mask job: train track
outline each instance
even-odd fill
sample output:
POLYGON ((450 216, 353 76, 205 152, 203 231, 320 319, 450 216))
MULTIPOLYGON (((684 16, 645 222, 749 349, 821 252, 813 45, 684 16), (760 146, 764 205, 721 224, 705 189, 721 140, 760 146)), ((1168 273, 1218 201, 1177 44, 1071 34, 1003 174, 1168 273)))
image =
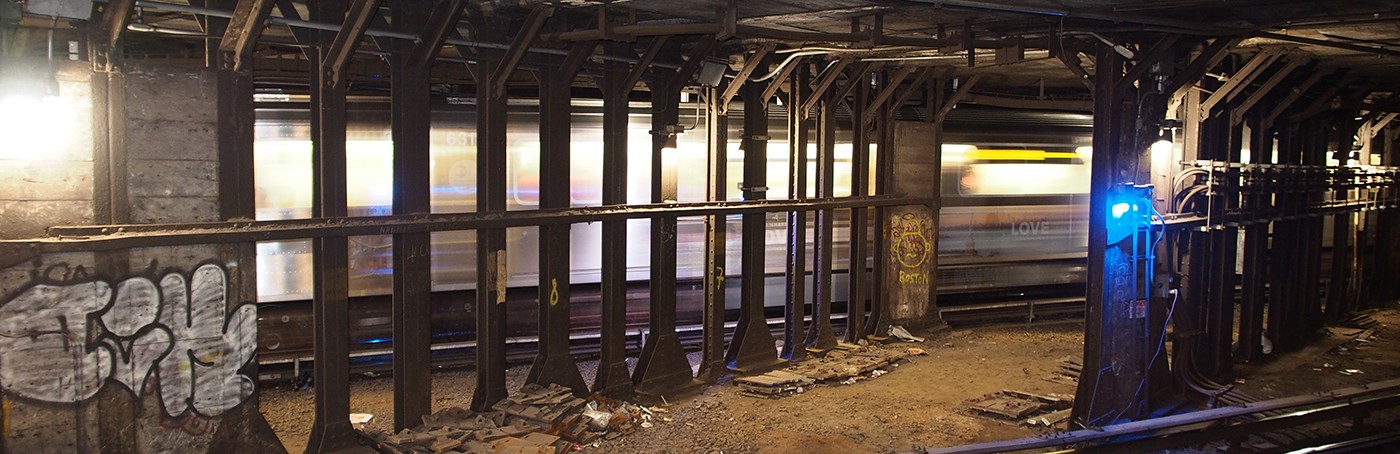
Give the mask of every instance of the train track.
POLYGON ((1359 423, 1374 412, 1393 411, 1400 406, 1400 379, 1393 379, 1353 388, 1235 405, 1126 423, 1099 428, 1091 428, 1019 439, 944 448, 924 452, 942 454, 972 454, 1032 451, 1041 452, 1048 448, 1067 447, 1094 452, 1130 453, 1153 452, 1193 446, 1223 443, 1234 448, 1229 452, 1395 452, 1400 446, 1400 431, 1393 427, 1366 427, 1359 423), (1299 429, 1320 424, 1336 424, 1350 420, 1354 425, 1344 432, 1305 438, 1295 438, 1283 445, 1270 444, 1257 451, 1248 446, 1248 439, 1285 431, 1300 433, 1299 429))
MULTIPOLYGON (((1084 297, 1058 297, 1054 298, 1023 298, 1015 300, 956 305, 939 309, 944 321, 954 326, 982 326, 1011 323, 1040 324, 1062 322, 1077 322, 1082 320, 1084 297)), ((265 381, 290 380, 308 373, 315 361, 310 350, 298 352, 280 352, 276 358, 259 362, 259 379, 265 381)), ((475 341, 433 343, 430 356, 435 367, 467 366, 474 363, 475 341)), ((350 352, 351 372, 371 375, 391 370, 393 350, 385 344, 385 348, 361 348, 350 352)), ((511 363, 525 363, 533 359, 537 351, 539 338, 535 336, 519 336, 506 338, 507 361, 511 363)), ((599 352, 600 332, 573 333, 570 337, 571 353, 580 357, 596 356, 599 352)), ((689 349, 698 348, 701 342, 702 325, 681 325, 677 329, 683 346, 689 349)), ((626 329, 625 335, 629 353, 635 354, 640 351, 648 330, 642 327, 626 329)), ((781 317, 766 318, 769 328, 780 340, 785 320, 781 317)), ((725 324, 726 340, 730 339, 737 322, 731 321, 725 324)), ((833 315, 833 322, 844 320, 844 315, 833 315)))
MULTIPOLYGON (((289 380, 304 376, 314 365, 314 360, 309 351, 299 355, 259 362, 259 381, 289 380)), ((476 346, 476 341, 465 341, 433 344, 431 358, 433 367, 467 366, 475 363, 474 350, 476 346)), ((351 351, 350 355, 351 361, 351 372, 361 374, 375 374, 391 370, 392 348, 377 348, 351 351)), ((539 339, 536 335, 506 338, 506 358, 508 363, 519 364, 529 362, 537 353, 539 339)), ((601 333, 594 332, 570 335, 570 351, 576 357, 593 357, 599 354, 601 333)), ((685 325, 677 328, 681 343, 688 350, 698 349, 701 343, 703 330, 702 325, 685 325)), ((645 329, 627 329, 626 334, 626 344, 629 355, 639 353, 649 332, 645 329)), ((785 321, 782 317, 766 318, 769 329, 780 340, 785 321)), ((738 321, 730 321, 724 325, 726 342, 731 340, 738 321)), ((833 322, 844 320, 845 315, 833 315, 833 322)))

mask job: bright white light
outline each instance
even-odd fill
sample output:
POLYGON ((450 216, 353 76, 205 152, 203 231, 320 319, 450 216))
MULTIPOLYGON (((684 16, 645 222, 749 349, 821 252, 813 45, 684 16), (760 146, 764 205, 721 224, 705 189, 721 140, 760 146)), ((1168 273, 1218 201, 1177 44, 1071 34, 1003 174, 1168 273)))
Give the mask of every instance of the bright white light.
POLYGON ((74 137, 78 135, 73 122, 79 117, 65 100, 52 96, 38 97, 16 94, 9 94, 0 100, 0 159, 19 160, 38 160, 66 154, 74 137))
POLYGON ((1173 144, 1171 141, 1163 140, 1159 140, 1150 145, 1150 153, 1154 159, 1160 156, 1168 155, 1173 149, 1173 144))
POLYGON ((1118 203, 1111 207, 1112 214, 1114 218, 1121 218, 1123 214, 1127 213, 1131 209, 1131 205, 1127 203, 1118 203))

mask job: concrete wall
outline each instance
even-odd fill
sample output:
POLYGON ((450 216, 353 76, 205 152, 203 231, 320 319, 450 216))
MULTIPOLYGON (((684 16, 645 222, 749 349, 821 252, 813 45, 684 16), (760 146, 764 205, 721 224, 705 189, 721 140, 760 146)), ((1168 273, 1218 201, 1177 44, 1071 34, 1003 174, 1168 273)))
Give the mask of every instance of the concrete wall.
MULTIPOLYGON (((257 323, 255 297, 239 268, 238 247, 195 245, 46 255, 0 270, 0 427, 0 452, 276 452, 282 448, 258 411, 255 355, 257 323)), ((84 62, 59 69, 60 100, 73 107, 66 137, 54 136, 43 154, 0 161, 4 240, 41 237, 48 226, 105 223, 93 219, 108 211, 106 193, 125 194, 126 206, 117 208, 137 224, 217 220, 216 85, 213 71, 130 65, 114 80, 111 105, 101 88, 108 75, 90 72, 84 62), (113 150, 116 188, 99 187, 107 156, 99 156, 112 136, 123 147, 113 150), (114 135, 90 126, 110 108, 114 135)))

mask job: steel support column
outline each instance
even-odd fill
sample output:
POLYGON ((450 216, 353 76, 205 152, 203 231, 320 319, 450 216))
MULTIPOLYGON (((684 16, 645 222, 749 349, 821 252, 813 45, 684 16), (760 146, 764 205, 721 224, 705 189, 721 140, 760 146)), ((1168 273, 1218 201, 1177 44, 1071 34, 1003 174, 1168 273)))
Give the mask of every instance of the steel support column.
MULTIPOLYGON (((805 316, 808 298, 807 261, 807 211, 792 211, 787 214, 787 255, 784 342, 780 356, 790 361, 799 361, 806 358, 805 316)), ((787 116, 789 155, 789 180, 788 197, 795 200, 806 199, 809 195, 807 188, 808 181, 807 158, 809 123, 803 116, 800 108, 810 95, 808 84, 808 65, 799 63, 789 78, 788 89, 787 116)))
MULTIPOLYGON (((726 253, 727 220, 725 215, 706 216, 705 227, 705 271, 704 284, 702 360, 698 374, 702 381, 713 382, 725 373, 724 348, 726 253)), ((709 87, 705 89, 708 161, 707 199, 712 202, 727 200, 727 172, 728 120, 726 110, 722 105, 722 90, 718 87, 709 87)))
MULTIPOLYGON (((651 271, 649 312, 649 331, 634 372, 634 382, 638 393, 655 401, 663 401, 696 391, 699 383, 693 380, 691 369, 677 333, 676 285, 677 249, 677 218, 672 215, 662 215, 651 219, 651 271)), ((677 152, 673 143, 667 143, 675 139, 673 130, 679 125, 679 86, 673 86, 661 77, 656 77, 647 82, 651 89, 652 117, 651 191, 653 204, 678 199, 677 174, 674 157, 666 155, 677 152)))
MULTIPOLYGON (((815 352, 825 352, 835 347, 837 343, 831 323, 834 283, 832 278, 834 259, 834 210, 821 210, 817 212, 815 237, 816 249, 814 256, 815 278, 814 286, 813 319, 807 337, 808 348, 815 352)), ((813 92, 813 96, 820 99, 817 129, 817 185, 818 197, 834 197, 834 153, 836 134, 835 99, 828 93, 813 92)))
MULTIPOLYGON (((331 452, 355 446, 355 436, 349 422, 349 385, 348 348, 350 340, 348 321, 348 242, 345 236, 330 236, 313 239, 313 292, 314 384, 315 419, 307 448, 307 452, 331 452)), ((313 152, 313 217, 342 217, 347 215, 346 160, 346 108, 345 85, 334 83, 331 66, 340 62, 331 61, 329 45, 337 33, 318 32, 320 45, 308 53, 313 56, 311 89, 313 152)), ((313 21, 339 23, 345 18, 344 1, 328 1, 311 4, 309 14, 313 21)))
MULTIPOLYGON (((1267 296, 1269 266, 1268 257, 1270 222, 1256 222, 1245 226, 1242 289, 1238 332, 1239 342, 1234 354, 1235 360, 1249 362, 1259 360, 1262 354, 1261 337, 1264 333, 1264 319, 1267 296)), ((1250 126, 1250 136, 1251 164, 1268 164, 1273 151, 1273 136, 1269 129, 1261 126, 1263 114, 1255 113, 1246 117, 1250 126)), ((1270 211, 1272 195, 1264 188, 1268 187, 1267 177, 1262 172, 1256 171, 1249 176, 1251 190, 1243 195, 1242 208, 1250 212, 1259 213, 1270 211)))
MULTIPOLYGON (((777 355, 775 340, 767 325, 764 313, 765 245, 766 213, 742 214, 741 285, 740 313, 736 328, 725 358, 731 370, 746 375, 765 372, 782 364, 777 355)), ((767 106, 761 96, 763 87, 757 84, 747 84, 742 88, 744 105, 743 168, 743 180, 740 185, 745 201, 765 200, 767 191, 767 158, 768 129, 767 106)))
MULTIPOLYGON (((394 396, 394 431, 417 426, 424 415, 431 413, 430 342, 431 245, 429 233, 393 234, 393 264, 392 329, 394 396)), ((390 59, 390 111, 393 142, 393 214, 398 215, 427 213, 431 212, 429 183, 430 171, 429 138, 431 115, 426 106, 430 105, 430 85, 429 68, 426 62, 415 62, 411 55, 415 47, 411 42, 397 41, 392 44, 398 50, 390 59)), ((426 21, 432 10, 428 2, 394 2, 389 5, 395 31, 403 33, 418 33, 417 25, 426 21)))
MULTIPOLYGON (((556 384, 570 388, 577 397, 587 395, 588 387, 570 352, 571 312, 570 225, 540 225, 540 280, 538 285, 540 346, 526 379, 526 383, 541 384, 556 384)), ((571 128, 571 113, 570 105, 572 82, 578 71, 596 47, 596 41, 575 43, 556 72, 538 74, 540 93, 540 209, 561 209, 570 207, 571 128)))
MULTIPOLYGON (((601 330, 600 360, 592 391, 618 399, 631 399, 635 394, 625 358, 627 255, 626 221, 606 221, 602 223, 601 330)), ((627 141, 628 101, 632 87, 625 84, 629 74, 629 65, 613 60, 605 62, 601 88, 604 99, 603 114, 603 156, 602 205, 618 205, 627 203, 627 141)), ((609 42, 604 46, 608 55, 616 57, 632 57, 632 53, 625 44, 609 42)))
MULTIPOLYGON (((1356 309, 1356 295, 1352 290, 1356 260, 1354 248, 1356 241, 1356 226, 1353 222, 1354 211, 1344 211, 1333 215, 1333 228, 1331 250, 1331 274, 1327 290, 1327 297, 1324 315, 1327 323, 1337 323, 1356 309)), ((1334 171, 1331 186, 1333 193, 1333 200, 1344 202, 1348 199, 1349 185, 1352 179, 1347 156, 1352 149, 1358 123, 1351 120, 1351 114, 1336 121, 1336 148, 1338 164, 1334 171)))
MULTIPOLYGON (((505 381, 506 293, 506 245, 504 228, 477 229, 476 242, 476 289, 475 293, 476 351, 476 382, 471 405, 474 411, 485 412, 508 394, 505 381)), ((480 49, 476 59, 476 101, 477 189, 476 212, 481 213, 498 213, 506 211, 506 168, 507 94, 499 91, 489 82, 501 69, 503 55, 498 51, 480 49)), ((501 42, 507 35, 506 27, 482 10, 470 9, 477 39, 490 42, 501 42)))
MULTIPOLYGON (((868 240, 869 208, 859 207, 851 209, 848 249, 848 276, 846 341, 854 343, 865 336, 866 314, 869 293, 867 245, 868 240)), ((868 196, 869 154, 871 141, 869 124, 864 114, 870 107, 871 94, 870 73, 867 69, 852 74, 849 84, 855 84, 852 106, 852 145, 851 196, 868 196)))
POLYGON ((1098 427, 1112 424, 1125 417, 1135 419, 1146 413, 1144 389, 1148 380, 1146 343, 1143 316, 1134 315, 1136 279, 1136 253, 1124 249, 1120 240, 1108 245, 1108 213, 1111 202, 1109 198, 1114 187, 1138 176, 1130 170, 1142 151, 1134 150, 1134 130, 1128 129, 1140 119, 1127 117, 1138 99, 1114 89, 1124 72, 1122 57, 1109 46, 1098 46, 1095 77, 1094 144, 1090 188, 1086 321, 1084 361, 1070 423, 1072 427, 1098 427))

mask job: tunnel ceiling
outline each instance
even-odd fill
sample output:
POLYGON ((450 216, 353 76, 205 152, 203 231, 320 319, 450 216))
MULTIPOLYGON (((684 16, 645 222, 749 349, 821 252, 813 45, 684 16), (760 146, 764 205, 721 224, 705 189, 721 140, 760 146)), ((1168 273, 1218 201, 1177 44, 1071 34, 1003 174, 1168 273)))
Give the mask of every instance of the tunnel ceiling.
MULTIPOLYGON (((1162 34, 1180 34, 1181 42, 1202 46, 1214 39, 1240 39, 1232 50, 1242 60, 1262 48, 1274 48, 1323 68, 1345 68, 1353 80, 1365 80, 1384 97, 1396 92, 1400 71, 1400 6, 1392 1, 1215 0, 1119 1, 1073 0, 932 0, 910 1, 878 0, 748 0, 735 2, 682 0, 585 1, 502 0, 480 3, 478 15, 499 22, 508 20, 517 31, 531 10, 542 5, 556 8, 530 47, 555 53, 532 52, 524 59, 513 83, 524 88, 534 83, 528 69, 549 71, 572 42, 596 39, 627 43, 640 55, 657 36, 671 35, 655 62, 662 65, 678 65, 686 51, 704 35, 721 39, 713 55, 729 58, 732 67, 738 69, 746 52, 765 43, 776 43, 778 58, 798 52, 826 54, 817 58, 851 57, 889 68, 908 65, 942 67, 962 75, 983 74, 977 93, 1042 99, 1089 100, 1084 74, 1093 74, 1093 48, 1101 43, 1117 44, 1141 54, 1162 34), (1084 73, 1072 71, 1063 60, 1077 60, 1084 73)), ((136 1, 121 43, 127 58, 173 60, 202 65, 206 24, 197 1, 136 1)), ((258 82, 263 86, 293 86, 306 83, 305 29, 298 34, 286 24, 308 18, 306 2, 272 1, 271 19, 256 48, 258 82)), ((434 76, 442 85, 468 85, 473 78, 467 64, 475 55, 472 14, 467 13, 461 21, 434 69, 434 76)), ((350 70, 359 89, 387 88, 387 56, 395 51, 392 37, 365 36, 350 70)), ((368 25, 371 31, 391 31, 389 2, 380 2, 378 16, 368 25)), ((236 2, 211 0, 207 9, 230 12, 236 2)), ((49 25, 45 19, 30 16, 23 21, 35 29, 49 25)), ((30 39, 33 53, 42 53, 43 39, 30 39)), ((592 85, 590 77, 579 77, 578 86, 592 85)))

